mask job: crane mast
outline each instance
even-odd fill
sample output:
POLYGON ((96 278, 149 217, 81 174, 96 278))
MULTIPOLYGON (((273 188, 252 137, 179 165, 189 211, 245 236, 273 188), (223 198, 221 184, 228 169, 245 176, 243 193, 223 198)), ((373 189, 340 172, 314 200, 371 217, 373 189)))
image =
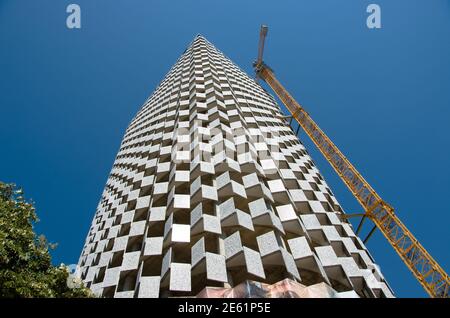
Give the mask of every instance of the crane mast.
MULTIPOLYGON (((264 80, 271 88, 290 112, 292 116, 298 123, 314 143, 355 197, 365 211, 357 230, 357 234, 366 218, 372 220, 375 225, 369 236, 378 228, 427 292, 432 297, 447 298, 449 294, 450 279, 448 275, 417 240, 396 215, 393 208, 383 200, 324 132, 319 127, 305 110, 288 92, 276 78, 272 70, 262 60, 265 39, 268 29, 264 24, 261 28, 257 59, 253 64, 258 78, 264 80)), ((353 215, 342 215, 347 218, 353 215)))

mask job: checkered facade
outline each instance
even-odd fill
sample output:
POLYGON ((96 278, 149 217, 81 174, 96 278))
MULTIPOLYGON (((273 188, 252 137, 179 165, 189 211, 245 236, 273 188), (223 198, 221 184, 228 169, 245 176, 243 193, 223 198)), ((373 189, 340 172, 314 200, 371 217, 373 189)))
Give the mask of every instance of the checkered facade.
POLYGON ((338 292, 351 297, 392 297, 391 291, 362 241, 355 235, 351 225, 340 217, 343 211, 303 145, 292 130, 273 97, 242 71, 203 37, 197 36, 129 125, 102 195, 79 261, 81 278, 95 293, 108 297, 153 297, 194 296, 207 287, 232 287, 247 280, 252 280, 272 284, 288 278, 306 285, 325 283, 338 292))

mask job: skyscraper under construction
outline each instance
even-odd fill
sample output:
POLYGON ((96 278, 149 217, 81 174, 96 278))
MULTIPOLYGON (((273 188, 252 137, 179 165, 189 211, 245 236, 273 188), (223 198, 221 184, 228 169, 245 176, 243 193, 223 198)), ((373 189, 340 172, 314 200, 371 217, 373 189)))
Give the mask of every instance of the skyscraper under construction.
POLYGON ((392 292, 361 240, 355 235, 351 225, 342 217, 343 211, 303 145, 296 136, 273 97, 201 36, 197 36, 131 122, 126 132, 98 206, 79 261, 81 278, 95 293, 108 297, 165 297, 178 296, 223 297, 253 296, 268 297, 393 297, 392 292))

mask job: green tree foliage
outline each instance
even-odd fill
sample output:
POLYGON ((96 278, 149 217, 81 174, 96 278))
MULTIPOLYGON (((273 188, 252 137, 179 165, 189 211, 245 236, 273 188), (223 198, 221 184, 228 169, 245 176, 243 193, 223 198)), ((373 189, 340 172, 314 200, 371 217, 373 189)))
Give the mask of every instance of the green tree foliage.
POLYGON ((34 232, 33 224, 38 221, 33 203, 25 200, 21 191, 12 184, 6 184, 0 181, 0 297, 93 297, 91 291, 80 284, 75 288, 69 288, 67 282, 69 275, 69 270, 64 266, 56 267, 52 266, 49 250, 55 248, 54 244, 49 244, 43 235, 38 237, 34 232))

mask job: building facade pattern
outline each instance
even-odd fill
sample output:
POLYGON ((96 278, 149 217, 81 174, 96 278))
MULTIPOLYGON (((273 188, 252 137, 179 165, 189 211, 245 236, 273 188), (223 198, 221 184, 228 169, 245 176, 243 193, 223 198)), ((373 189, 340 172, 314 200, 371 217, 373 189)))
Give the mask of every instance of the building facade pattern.
POLYGON ((351 225, 339 216, 344 212, 303 145, 292 130, 273 97, 242 71, 202 36, 197 36, 134 118, 127 129, 89 231, 79 262, 81 279, 97 294, 106 297, 156 297, 195 296, 207 287, 231 288, 248 280, 272 284, 289 279, 307 286, 324 283, 342 295, 350 297, 393 297, 392 292, 361 240, 355 234, 351 225))

